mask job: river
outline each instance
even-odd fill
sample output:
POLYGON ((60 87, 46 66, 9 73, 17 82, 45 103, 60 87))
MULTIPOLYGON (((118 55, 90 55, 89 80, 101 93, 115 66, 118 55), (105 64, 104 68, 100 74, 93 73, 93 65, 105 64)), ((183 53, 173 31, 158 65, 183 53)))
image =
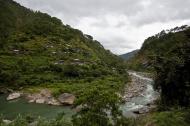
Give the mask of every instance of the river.
MULTIPOLYGON (((0 114, 3 114, 5 118, 10 119, 11 119, 15 118, 18 114, 25 115, 29 115, 40 116, 46 118, 54 118, 58 115, 57 114, 64 112, 66 118, 69 118, 76 112, 69 107, 65 106, 53 106, 42 104, 29 103, 25 100, 21 98, 11 101, 7 101, 6 99, 7 95, 0 95, 0 114)), ((125 102, 125 104, 121 105, 120 108, 123 112, 123 114, 127 117, 132 117, 137 116, 132 112, 135 110, 141 109, 145 107, 146 107, 147 104, 150 103, 157 98, 158 94, 156 91, 154 91, 152 84, 153 84, 153 80, 150 78, 145 77, 139 74, 137 73, 139 72, 129 72, 130 77, 131 76, 133 84, 132 86, 136 85, 140 85, 137 83, 141 82, 142 86, 143 84, 145 88, 146 89, 141 92, 140 91, 140 96, 136 96, 129 99, 131 100, 125 102)))
POLYGON ((137 115, 134 112, 134 111, 143 110, 143 109, 148 111, 148 107, 147 105, 152 103, 152 102, 158 98, 159 94, 158 92, 153 89, 153 83, 154 83, 153 79, 143 76, 143 73, 133 72, 130 71, 129 74, 131 76, 132 80, 132 86, 136 84, 136 85, 140 85, 144 86, 144 90, 141 91, 143 92, 139 92, 139 95, 131 98, 129 101, 125 102, 125 104, 121 105, 121 109, 123 112, 124 116, 129 117, 134 117, 137 115))
POLYGON ((59 114, 63 113, 64 111, 66 119, 67 118, 69 118, 76 112, 69 107, 65 106, 64 107, 60 106, 54 106, 43 104, 28 103, 24 98, 20 98, 15 100, 9 101, 6 100, 7 95, 0 95, 0 114, 2 114, 6 119, 10 119, 10 120, 15 118, 18 114, 22 115, 26 115, 39 116, 50 119, 53 118, 54 118, 59 114))

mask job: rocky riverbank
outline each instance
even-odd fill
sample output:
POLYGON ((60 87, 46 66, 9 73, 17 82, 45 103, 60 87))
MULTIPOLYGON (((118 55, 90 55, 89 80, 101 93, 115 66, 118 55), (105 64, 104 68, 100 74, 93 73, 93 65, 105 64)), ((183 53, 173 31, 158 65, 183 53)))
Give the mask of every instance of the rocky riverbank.
POLYGON ((131 100, 131 98, 135 97, 140 96, 142 95, 143 94, 141 93, 145 91, 147 87, 146 82, 147 84, 147 80, 144 80, 140 78, 137 76, 135 76, 131 73, 129 73, 131 80, 131 82, 125 87, 125 91, 123 96, 123 100, 127 102, 131 100))
POLYGON ((40 92, 31 94, 32 93, 27 93, 25 94, 25 98, 27 99, 29 103, 35 103, 42 104, 57 105, 61 105, 59 101, 55 98, 53 97, 51 92, 50 91, 46 89, 42 89, 40 92))
POLYGON ((153 80, 149 77, 151 77, 151 75, 146 73, 142 73, 130 71, 128 72, 131 78, 131 82, 125 87, 125 91, 123 95, 123 102, 124 100, 127 108, 126 111, 130 111, 136 114, 142 114, 147 113, 151 110, 157 106, 154 103, 158 96, 156 92, 157 91, 154 91, 152 83, 153 83, 153 80))
POLYGON ((8 101, 11 100, 17 99, 21 97, 25 98, 30 103, 44 104, 53 105, 73 105, 75 100, 75 96, 73 94, 65 93, 59 95, 58 98, 55 98, 52 94, 50 90, 46 89, 43 89, 41 90, 37 93, 24 93, 20 91, 19 93, 18 91, 10 93, 7 98, 8 101))

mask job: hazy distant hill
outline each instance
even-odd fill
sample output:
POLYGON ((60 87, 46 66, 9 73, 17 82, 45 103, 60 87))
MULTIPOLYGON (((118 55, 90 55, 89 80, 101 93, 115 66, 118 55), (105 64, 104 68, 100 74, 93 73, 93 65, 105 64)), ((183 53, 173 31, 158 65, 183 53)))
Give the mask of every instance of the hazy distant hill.
POLYGON ((139 50, 134 50, 134 51, 124 54, 120 55, 120 57, 126 60, 128 60, 133 57, 137 54, 139 50))

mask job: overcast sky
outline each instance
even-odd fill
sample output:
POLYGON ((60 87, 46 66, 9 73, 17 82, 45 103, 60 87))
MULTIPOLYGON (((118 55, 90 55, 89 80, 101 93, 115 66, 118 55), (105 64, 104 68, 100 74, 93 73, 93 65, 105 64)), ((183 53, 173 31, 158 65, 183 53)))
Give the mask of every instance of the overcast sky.
POLYGON ((121 54, 140 48, 144 40, 144 39, 157 33, 164 29, 172 28, 176 26, 180 26, 185 24, 190 25, 190 0, 15 0, 26 7, 30 8, 34 10, 39 10, 61 19, 64 24, 68 24, 75 28, 82 30, 84 33, 92 35, 96 40, 100 41, 103 46, 107 49, 111 50, 114 54, 121 54))

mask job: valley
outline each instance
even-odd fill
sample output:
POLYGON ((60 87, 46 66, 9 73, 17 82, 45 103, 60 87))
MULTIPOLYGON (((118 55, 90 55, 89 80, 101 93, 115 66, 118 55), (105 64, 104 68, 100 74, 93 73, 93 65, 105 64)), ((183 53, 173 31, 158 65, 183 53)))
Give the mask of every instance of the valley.
MULTIPOLYGON (((190 29, 188 25, 177 26, 168 30, 164 30, 144 40, 140 49, 121 55, 116 55, 102 45, 101 43, 91 36, 63 22, 64 21, 45 13, 27 8, 20 4, 12 0, 0 0, 0 99, 0 126, 189 126, 190 110, 190 29)), ((121 46, 123 50, 123 45, 118 41, 123 39, 117 36, 116 44, 121 46)), ((112 43, 105 41, 107 46, 112 43)), ((125 48, 132 48, 130 45, 125 48)), ((129 35, 124 33, 125 37, 129 35)))

